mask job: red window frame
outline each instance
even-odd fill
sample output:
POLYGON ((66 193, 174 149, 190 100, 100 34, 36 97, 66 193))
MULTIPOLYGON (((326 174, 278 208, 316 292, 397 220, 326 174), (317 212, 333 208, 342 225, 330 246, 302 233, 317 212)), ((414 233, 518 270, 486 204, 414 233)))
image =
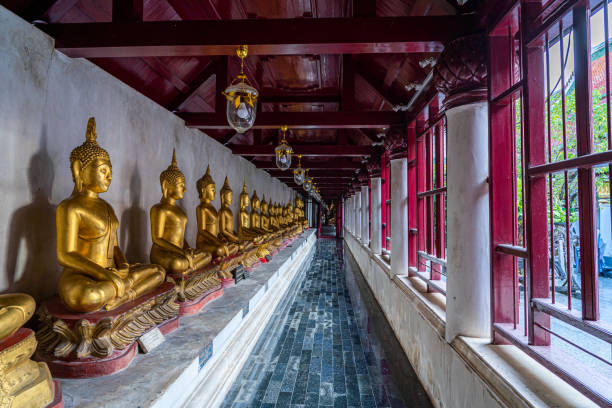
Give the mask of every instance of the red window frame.
POLYGON ((381 212, 382 228, 382 248, 389 252, 391 248, 390 241, 391 237, 390 232, 390 221, 391 217, 390 208, 390 164, 389 153, 386 151, 381 157, 381 212))
MULTIPOLYGON (((588 2, 571 0, 562 2, 552 1, 543 6, 533 2, 516 2, 489 32, 490 177, 492 312, 494 342, 514 344, 597 403, 607 405, 612 403, 609 394, 610 380, 597 377, 596 371, 582 366, 550 344, 552 335, 591 355, 587 350, 551 329, 551 320, 556 319, 612 344, 612 328, 598 320, 598 272, 594 174, 593 167, 612 163, 612 150, 593 154, 590 30, 590 11, 588 2), (555 304, 554 275, 549 266, 554 265, 555 248, 553 219, 552 178, 555 173, 565 175, 565 197, 567 197, 567 171, 577 171, 577 183, 582 313, 571 310, 571 287, 567 308, 555 304), (567 157, 564 68, 560 70, 564 158, 551 162, 550 92, 550 73, 549 48, 552 41, 558 40, 563 65, 563 40, 572 29, 575 78, 576 153, 574 158, 567 157), (524 246, 519 244, 516 182, 523 180, 524 246), (516 269, 520 258, 524 266, 524 319, 519 313, 519 280, 516 269), (517 178, 516 153, 517 137, 522 137, 522 178, 517 178), (522 135, 516 134, 518 116, 522 135), (516 109, 519 98, 522 112, 516 109)), ((609 96, 609 45, 606 41, 606 86, 609 96)), ((566 232, 569 237, 569 202, 565 199, 566 232)), ((571 286, 571 266, 568 260, 568 281, 571 286)), ((608 131, 611 125, 608 103, 608 131)))
POLYGON ((427 283, 428 290, 446 294, 446 282, 443 277, 446 273, 446 210, 445 206, 446 192, 446 131, 446 118, 439 108, 438 100, 436 97, 421 113, 414 125, 408 129, 409 149, 409 164, 408 168, 409 190, 414 199, 408 203, 409 237, 409 253, 412 254, 411 273, 427 283), (413 215, 409 214, 412 207, 413 215))

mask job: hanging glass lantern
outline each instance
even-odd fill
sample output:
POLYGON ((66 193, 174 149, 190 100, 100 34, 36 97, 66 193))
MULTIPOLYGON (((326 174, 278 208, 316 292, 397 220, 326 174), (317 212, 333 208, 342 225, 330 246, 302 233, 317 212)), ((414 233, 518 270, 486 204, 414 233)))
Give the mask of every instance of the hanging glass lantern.
POLYGON ((298 164, 297 168, 293 170, 294 176, 294 182, 298 185, 302 185, 304 181, 305 175, 305 171, 301 166, 301 159, 302 155, 299 154, 297 155, 298 159, 298 164))
POLYGON ((310 191, 312 187, 312 177, 311 179, 308 175, 308 169, 306 169, 304 178, 303 187, 306 192, 310 192, 310 191))
POLYGON ((288 145, 286 139, 285 135, 288 127, 284 125, 280 128, 283 133, 282 139, 280 144, 275 148, 276 162, 277 167, 283 171, 289 169, 291 165, 291 156, 293 152, 292 148, 288 145))
POLYGON ((244 72, 244 59, 248 54, 248 45, 242 45, 236 49, 236 54, 241 60, 241 64, 240 73, 225 90, 223 94, 226 98, 227 102, 226 107, 226 115, 229 125, 239 133, 243 133, 252 127, 255 121, 256 115, 258 92, 251 84, 244 72))

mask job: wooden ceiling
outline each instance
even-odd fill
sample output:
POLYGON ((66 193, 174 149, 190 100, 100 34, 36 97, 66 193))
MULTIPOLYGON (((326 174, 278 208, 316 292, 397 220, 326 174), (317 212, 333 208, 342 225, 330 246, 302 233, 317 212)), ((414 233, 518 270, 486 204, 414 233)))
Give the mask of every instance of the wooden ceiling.
POLYGON ((295 151, 307 155, 301 162, 321 178, 323 198, 332 198, 344 191, 372 143, 379 141, 380 128, 406 121, 408 113, 393 112, 393 106, 409 104, 419 89, 405 85, 422 83, 433 67, 425 63, 438 55, 446 41, 478 28, 469 9, 453 0, 82 0, 0 0, 2 4, 29 21, 44 21, 39 27, 55 37, 57 49, 71 56, 84 56, 123 82, 185 119, 186 125, 201 128, 208 134, 289 185, 291 173, 274 170, 272 152, 279 139, 278 126, 289 124, 288 141, 295 151), (250 52, 246 60, 246 73, 261 94, 256 127, 242 136, 229 129, 225 120, 225 101, 221 92, 239 71, 239 59, 231 55, 235 46, 242 43, 249 44, 250 52))

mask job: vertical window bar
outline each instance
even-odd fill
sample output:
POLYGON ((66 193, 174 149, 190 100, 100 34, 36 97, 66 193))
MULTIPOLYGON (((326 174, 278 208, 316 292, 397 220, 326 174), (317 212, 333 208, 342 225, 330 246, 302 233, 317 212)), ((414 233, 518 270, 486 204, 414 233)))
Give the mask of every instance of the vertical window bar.
MULTIPOLYGON (((550 86, 550 59, 549 50, 550 46, 549 42, 548 31, 545 34, 545 52, 546 74, 546 86, 547 130, 548 154, 548 162, 552 162, 552 141, 551 136, 552 132, 551 119, 551 98, 552 96, 550 86)), ((552 174, 548 174, 549 198, 550 235, 550 246, 551 266, 552 272, 551 276, 552 296, 552 303, 555 304, 555 268, 554 270, 555 260, 554 223, 553 187, 553 178, 552 174)))
MULTIPOLYGON (((571 277, 572 273, 571 256, 571 249, 570 228, 569 217, 570 209, 569 204, 568 173, 566 169, 564 172, 564 195, 565 217, 566 268, 568 299, 568 309, 572 310, 572 298, 571 277)), ((563 21, 559 19, 559 33, 560 55, 560 74, 561 82, 562 126, 563 159, 567 159, 567 144, 566 121, 565 78, 564 44, 563 21)))
MULTIPOLYGON (((599 314, 597 240, 597 229, 594 176, 594 168, 578 168, 578 198, 580 237, 580 265, 582 317, 586 320, 599 320, 599 314)), ((576 88, 576 138, 577 156, 587 155, 593 152, 594 143, 592 129, 592 81, 590 43, 590 11, 587 5, 575 8, 573 15, 576 88)))
MULTIPOLYGON (((510 125, 510 141, 511 149, 510 153, 511 157, 511 181, 510 185, 511 189, 512 207, 512 244, 517 245, 518 218, 517 215, 518 210, 517 199, 517 181, 516 177, 517 173, 516 162, 516 111, 515 113, 516 106, 515 102, 516 98, 512 95, 510 105, 511 120, 510 125)), ((514 316, 514 328, 516 328, 519 321, 520 308, 518 307, 520 294, 519 290, 518 267, 518 258, 513 257, 512 261, 513 281, 513 299, 516 306, 514 316)), ((509 44, 509 53, 512 54, 512 42, 510 39, 509 44)), ((525 324, 525 331, 527 327, 527 324, 525 324)))

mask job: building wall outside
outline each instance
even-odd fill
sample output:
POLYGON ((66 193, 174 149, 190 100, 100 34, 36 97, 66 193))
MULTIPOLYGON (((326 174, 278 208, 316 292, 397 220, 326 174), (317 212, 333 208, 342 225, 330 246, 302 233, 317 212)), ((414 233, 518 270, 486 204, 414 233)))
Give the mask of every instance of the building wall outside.
MULTIPOLYGON (((170 165, 172 149, 176 148, 179 168, 185 173, 187 187, 185 197, 179 204, 189 217, 186 237, 191 246, 195 245, 196 233, 195 208, 199 202, 195 184, 209 165, 219 193, 226 175, 234 192, 233 210, 237 215, 239 195, 245 180, 250 196, 255 188, 260 196, 284 203, 293 198, 294 192, 284 184, 240 157, 233 156, 231 151, 200 131, 187 128, 181 119, 84 59, 72 59, 55 50, 53 39, 0 6, 0 169, 3 175, 0 185, 0 291, 23 291, 41 300, 54 294, 61 269, 56 260, 55 210, 60 201, 72 194, 73 186, 69 165, 69 156, 72 149, 84 142, 87 119, 92 116, 96 118, 99 144, 109 152, 113 167, 113 178, 110 189, 101 196, 112 205, 119 220, 119 241, 130 262, 147 262, 151 243, 149 210, 161 197, 159 174, 170 165)), ((220 204, 218 193, 213 204, 217 209, 220 204)))

